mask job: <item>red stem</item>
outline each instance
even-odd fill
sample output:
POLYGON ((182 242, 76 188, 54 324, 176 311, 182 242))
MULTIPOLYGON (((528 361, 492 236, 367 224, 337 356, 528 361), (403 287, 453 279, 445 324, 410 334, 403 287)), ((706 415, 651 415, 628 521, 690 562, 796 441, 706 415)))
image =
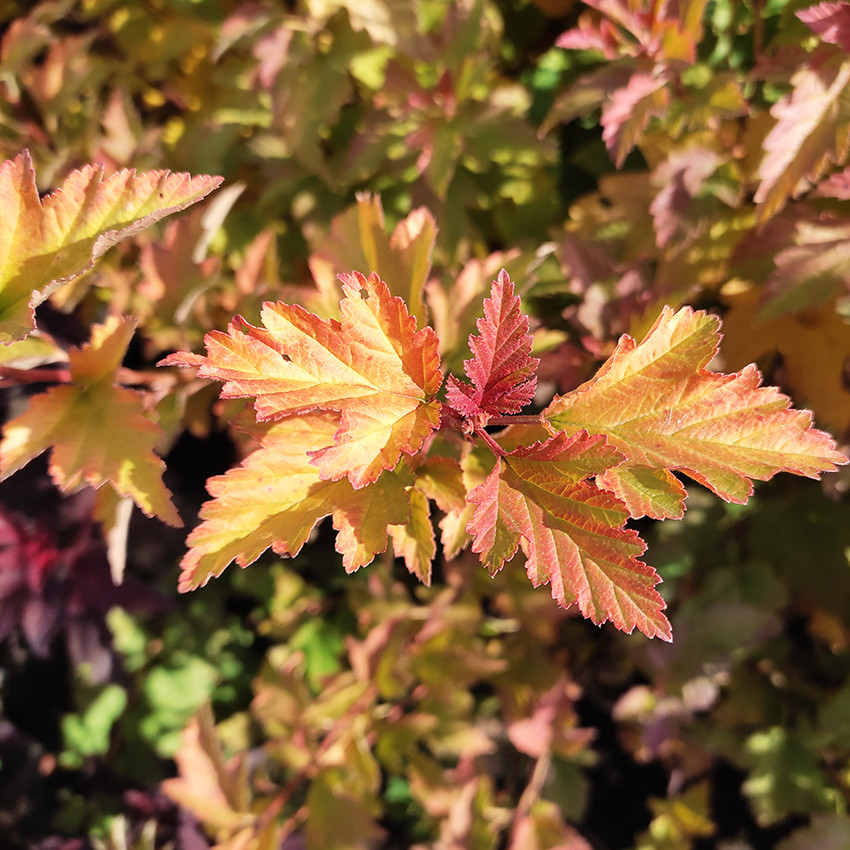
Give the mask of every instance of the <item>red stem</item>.
POLYGON ((36 383, 67 383, 71 380, 70 370, 66 368, 54 369, 43 368, 21 369, 0 364, 0 376, 3 380, 3 386, 18 385, 26 385, 36 383))
POLYGON ((490 434, 488 434, 483 428, 474 430, 474 434, 482 440, 491 450, 498 457, 504 457, 506 453, 496 442, 490 434))
POLYGON ((541 424, 540 416, 531 414, 525 415, 502 415, 491 418, 488 424, 493 425, 505 426, 512 425, 537 425, 541 424))

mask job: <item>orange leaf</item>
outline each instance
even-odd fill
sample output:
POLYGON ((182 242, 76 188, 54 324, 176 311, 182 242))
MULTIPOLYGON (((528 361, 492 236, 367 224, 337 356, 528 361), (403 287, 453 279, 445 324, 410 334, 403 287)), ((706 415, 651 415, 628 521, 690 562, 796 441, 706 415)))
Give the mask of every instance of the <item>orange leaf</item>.
POLYGON ((440 422, 440 404, 434 398, 442 382, 436 336, 431 328, 417 329, 401 298, 391 296, 386 284, 373 274, 368 279, 358 272, 343 276, 342 321, 321 319, 298 306, 265 303, 262 312, 263 328, 253 327, 238 316, 225 333, 214 331, 206 335, 207 357, 185 353, 171 354, 162 365, 199 365, 199 376, 225 381, 221 396, 225 398, 253 396, 258 419, 274 419, 319 410, 340 413, 339 428, 328 441, 310 452, 322 479, 337 480, 346 476, 355 489, 375 481, 383 471, 394 468, 402 453, 415 454, 440 422))

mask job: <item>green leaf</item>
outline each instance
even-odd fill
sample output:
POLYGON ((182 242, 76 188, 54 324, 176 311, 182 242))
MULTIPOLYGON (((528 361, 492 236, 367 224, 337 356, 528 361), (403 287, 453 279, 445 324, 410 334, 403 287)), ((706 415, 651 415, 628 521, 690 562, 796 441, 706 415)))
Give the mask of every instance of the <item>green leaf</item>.
POLYGON ((127 705, 127 694, 125 689, 116 684, 108 684, 94 696, 85 709, 79 713, 65 715, 62 719, 62 729, 65 748, 61 757, 62 764, 68 767, 78 767, 89 756, 105 754, 109 747, 111 730, 116 720, 120 717, 127 705))

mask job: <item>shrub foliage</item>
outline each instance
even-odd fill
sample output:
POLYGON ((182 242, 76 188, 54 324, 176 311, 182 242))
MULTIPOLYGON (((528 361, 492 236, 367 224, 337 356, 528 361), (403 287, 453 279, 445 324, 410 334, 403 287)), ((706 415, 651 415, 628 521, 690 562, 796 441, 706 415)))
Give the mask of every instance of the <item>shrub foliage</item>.
POLYGON ((45 0, 0 9, 0 376, 4 414, 0 455, 0 827, 12 850, 366 848, 807 848, 850 844, 850 588, 846 441, 850 425, 847 247, 850 194, 850 14, 844 4, 511 0, 304 2, 45 0))

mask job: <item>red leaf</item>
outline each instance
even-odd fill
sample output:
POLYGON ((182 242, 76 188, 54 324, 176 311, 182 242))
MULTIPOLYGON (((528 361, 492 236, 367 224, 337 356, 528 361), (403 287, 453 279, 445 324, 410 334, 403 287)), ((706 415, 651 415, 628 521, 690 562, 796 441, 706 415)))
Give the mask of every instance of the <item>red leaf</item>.
POLYGON ((473 383, 473 387, 450 376, 447 382, 447 400, 453 409, 472 423, 472 430, 485 427, 492 417, 519 412, 533 398, 536 387, 535 372, 540 360, 531 357, 532 339, 528 331, 528 318, 521 313, 519 297, 514 294, 514 286, 504 268, 492 285, 490 297, 484 300, 484 317, 477 322, 479 336, 469 336, 469 345, 474 357, 464 363, 465 372, 473 383))
POLYGON ((797 11, 796 16, 809 26, 811 30, 818 34, 824 42, 835 44, 839 46, 846 52, 850 52, 850 5, 842 2, 824 2, 807 9, 797 11))
POLYGON ((576 603, 582 615, 598 624, 607 620, 628 633, 636 627, 646 635, 671 639, 670 625, 662 612, 666 604, 653 586, 660 580, 653 568, 638 560, 645 547, 635 531, 623 527, 629 515, 622 502, 610 493, 603 491, 587 478, 618 464, 623 456, 600 436, 579 432, 568 439, 563 433, 547 441, 518 449, 498 459, 491 475, 468 495, 476 510, 466 529, 474 536, 473 549, 493 574, 515 554, 520 544, 527 557, 526 570, 534 586, 550 583, 553 598, 564 608, 576 603))

